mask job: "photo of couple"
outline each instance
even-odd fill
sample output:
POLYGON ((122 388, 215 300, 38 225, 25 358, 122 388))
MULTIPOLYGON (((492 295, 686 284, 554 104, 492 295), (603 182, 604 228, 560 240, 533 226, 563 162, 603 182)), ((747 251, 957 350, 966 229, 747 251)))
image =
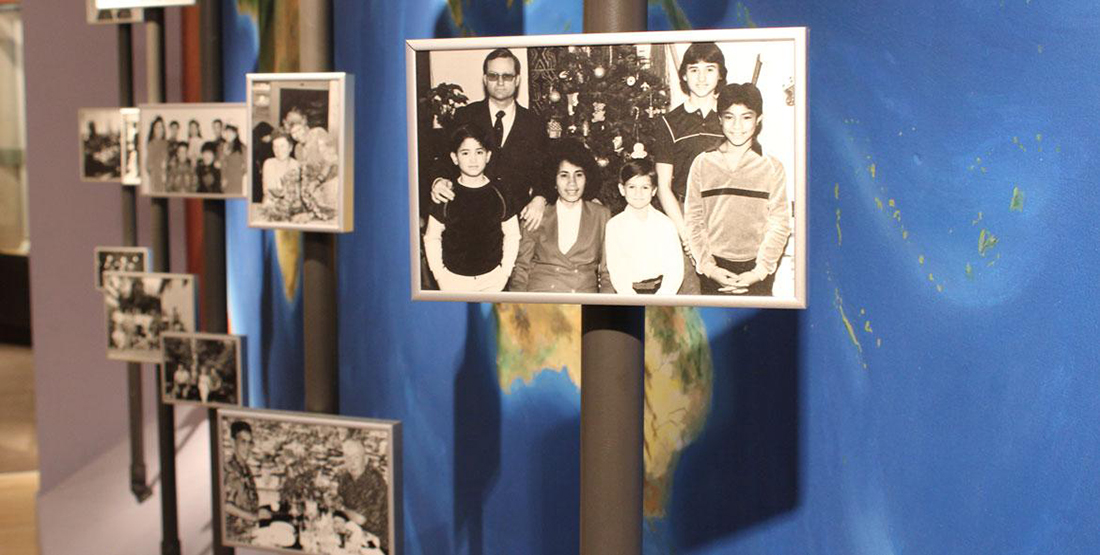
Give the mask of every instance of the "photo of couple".
POLYGON ((804 192, 804 107, 797 102, 805 68, 796 63, 798 45, 794 41, 701 41, 654 44, 609 44, 590 46, 536 46, 474 50, 422 50, 415 52, 417 137, 414 192, 420 222, 413 267, 419 266, 417 299, 579 302, 551 294, 588 295, 583 302, 629 304, 692 304, 797 306, 800 302, 803 203, 796 202, 804 192))

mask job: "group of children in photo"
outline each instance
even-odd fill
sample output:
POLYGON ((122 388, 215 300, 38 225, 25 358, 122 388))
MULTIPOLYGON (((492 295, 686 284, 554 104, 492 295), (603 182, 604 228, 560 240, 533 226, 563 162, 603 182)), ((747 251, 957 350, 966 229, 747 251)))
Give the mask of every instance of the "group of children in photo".
POLYGON ((242 191, 247 167, 244 146, 240 139, 238 126, 232 124, 226 125, 219 119, 214 119, 211 124, 211 135, 204 137, 199 121, 192 119, 187 124, 187 137, 180 138, 180 122, 172 121, 166 125, 163 117, 158 116, 152 122, 148 137, 145 158, 145 179, 149 180, 151 190, 155 192, 223 194, 242 191))
POLYGON ((688 47, 679 69, 680 86, 689 97, 684 103, 663 116, 653 156, 626 160, 618 174, 617 188, 627 205, 615 216, 594 198, 600 186, 598 166, 588 148, 573 139, 552 139, 542 175, 529 177, 553 181, 556 197, 533 230, 520 223, 519 208, 510 204, 507 186, 489 164, 500 144, 482 127, 465 123, 452 130, 448 151, 460 174, 453 182, 453 198, 431 204, 423 241, 428 266, 440 290, 468 292, 510 291, 639 294, 706 294, 771 295, 775 273, 791 233, 791 211, 784 168, 777 159, 764 153, 758 139, 762 128, 764 109, 761 93, 754 83, 726 84, 725 56, 715 43, 694 43, 688 47))

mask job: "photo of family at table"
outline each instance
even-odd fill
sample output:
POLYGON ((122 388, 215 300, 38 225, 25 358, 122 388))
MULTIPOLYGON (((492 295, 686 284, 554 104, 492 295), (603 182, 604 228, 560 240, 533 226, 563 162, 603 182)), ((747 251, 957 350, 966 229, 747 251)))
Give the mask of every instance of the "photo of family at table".
POLYGON ((392 506, 394 499, 392 450, 395 434, 390 426, 347 421, 321 422, 319 418, 262 415, 255 411, 223 411, 219 413, 222 459, 221 477, 223 492, 224 536, 226 544, 335 555, 391 555, 393 541, 392 506))
POLYGON ((502 292, 787 296, 794 295, 794 185, 789 168, 795 163, 794 57, 792 44, 786 51, 762 44, 698 42, 679 44, 549 47, 418 53, 416 72, 419 96, 418 163, 421 230, 421 290, 484 293, 502 292))

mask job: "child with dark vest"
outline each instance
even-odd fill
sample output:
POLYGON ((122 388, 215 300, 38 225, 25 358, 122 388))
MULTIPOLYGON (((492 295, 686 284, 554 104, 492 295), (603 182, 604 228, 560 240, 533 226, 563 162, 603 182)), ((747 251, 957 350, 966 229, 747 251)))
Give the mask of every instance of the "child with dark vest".
POLYGON ((725 139, 717 148, 701 153, 692 163, 688 178, 685 206, 685 225, 697 271, 701 276, 701 293, 708 294, 771 295, 776 271, 790 234, 791 207, 788 201, 785 171, 778 159, 763 153, 757 138, 762 128, 763 104, 760 90, 752 83, 724 85, 719 91, 717 106, 725 139))
POLYGON ((491 143, 477 126, 465 123, 453 132, 449 146, 451 160, 460 170, 454 189, 455 198, 444 204, 436 204, 431 207, 424 237, 424 248, 429 267, 442 291, 498 292, 503 290, 514 268, 520 239, 518 218, 503 192, 507 188, 485 176, 485 169, 492 154, 491 143))

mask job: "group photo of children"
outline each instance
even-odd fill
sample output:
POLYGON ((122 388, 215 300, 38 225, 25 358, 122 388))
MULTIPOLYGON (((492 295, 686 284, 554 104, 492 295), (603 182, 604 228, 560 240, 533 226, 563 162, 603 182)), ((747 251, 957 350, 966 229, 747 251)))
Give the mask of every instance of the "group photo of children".
POLYGON ((154 196, 179 196, 219 198, 244 196, 249 150, 240 130, 245 120, 246 112, 243 105, 227 107, 223 104, 178 104, 174 105, 148 105, 141 108, 142 150, 142 180, 143 194, 154 196))
POLYGON ((794 296, 795 190, 793 175, 796 152, 795 67, 794 42, 741 41, 725 43, 565 46, 417 53, 418 141, 417 153, 421 289, 460 292, 608 293, 622 295, 707 295, 794 296))

